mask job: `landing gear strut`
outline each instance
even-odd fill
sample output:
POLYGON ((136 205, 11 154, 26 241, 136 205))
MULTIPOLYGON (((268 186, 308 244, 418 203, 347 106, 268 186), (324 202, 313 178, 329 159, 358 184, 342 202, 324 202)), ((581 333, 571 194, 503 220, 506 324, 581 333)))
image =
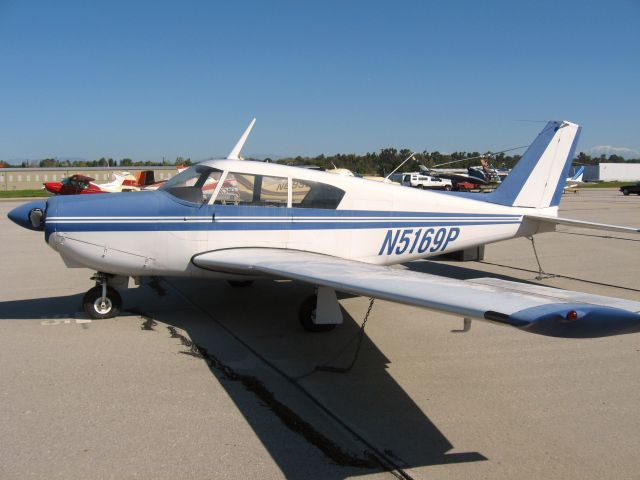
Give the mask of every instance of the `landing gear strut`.
POLYGON ((319 287, 316 295, 312 295, 306 298, 300 306, 298 313, 299 322, 304 329, 310 332, 326 332, 334 329, 336 325, 341 324, 343 320, 342 312, 334 290, 327 287, 319 287))
POLYGON ((96 286, 87 291, 83 298, 83 309, 88 316, 93 319, 104 319, 111 318, 119 314, 122 304, 122 300, 120 294, 113 288, 108 285, 108 276, 99 272, 93 278, 96 282, 96 286))
POLYGON ((304 330, 311 332, 324 332, 332 330, 335 328, 335 324, 318 324, 314 323, 316 316, 316 310, 317 312, 316 304, 317 300, 316 295, 310 295, 304 299, 299 308, 298 317, 300 323, 304 330))

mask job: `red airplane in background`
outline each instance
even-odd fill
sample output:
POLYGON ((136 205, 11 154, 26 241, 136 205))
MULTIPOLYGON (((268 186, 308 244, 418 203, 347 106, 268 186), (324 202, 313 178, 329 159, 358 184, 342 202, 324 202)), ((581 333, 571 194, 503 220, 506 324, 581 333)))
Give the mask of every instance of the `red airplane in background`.
POLYGON ((64 179, 60 182, 44 182, 44 188, 52 194, 61 195, 89 194, 106 193, 97 184, 91 183, 96 179, 84 175, 76 174, 64 179))
MULTIPOLYGON (((62 180, 61 182, 48 182, 44 183, 44 188, 51 193, 57 195, 67 195, 86 194, 109 193, 126 192, 144 190, 154 190, 163 184, 166 180, 155 182, 154 170, 145 170, 138 173, 135 177, 127 172, 113 172, 114 179, 111 183, 101 184, 94 183, 95 179, 85 175, 79 174, 75 174, 62 180)), ((178 173, 188 167, 182 166, 177 167, 178 173)))
POLYGON ((113 193, 125 191, 136 191, 140 189, 137 179, 127 172, 123 172, 117 173, 113 173, 114 180, 110 183, 102 184, 93 183, 95 179, 81 174, 76 174, 64 179, 60 182, 48 182, 44 183, 45 189, 51 193, 58 195, 92 194, 101 193, 113 193))

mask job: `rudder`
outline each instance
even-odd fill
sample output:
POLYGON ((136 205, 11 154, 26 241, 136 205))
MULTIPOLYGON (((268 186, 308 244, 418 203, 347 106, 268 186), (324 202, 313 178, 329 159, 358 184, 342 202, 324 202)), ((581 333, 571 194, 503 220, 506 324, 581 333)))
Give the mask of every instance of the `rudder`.
POLYGON ((506 178, 495 191, 487 195, 484 199, 489 202, 503 205, 519 207, 540 208, 559 205, 563 189, 574 155, 581 129, 579 125, 565 121, 550 121, 538 135, 506 178))

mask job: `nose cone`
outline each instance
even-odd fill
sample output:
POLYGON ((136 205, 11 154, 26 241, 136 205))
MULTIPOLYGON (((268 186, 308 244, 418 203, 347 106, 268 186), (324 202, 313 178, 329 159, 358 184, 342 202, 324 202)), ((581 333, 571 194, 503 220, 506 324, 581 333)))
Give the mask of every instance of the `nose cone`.
POLYGON ((12 210, 8 213, 8 218, 18 225, 31 230, 42 231, 44 228, 44 214, 46 210, 47 203, 43 200, 37 200, 22 205, 12 210))

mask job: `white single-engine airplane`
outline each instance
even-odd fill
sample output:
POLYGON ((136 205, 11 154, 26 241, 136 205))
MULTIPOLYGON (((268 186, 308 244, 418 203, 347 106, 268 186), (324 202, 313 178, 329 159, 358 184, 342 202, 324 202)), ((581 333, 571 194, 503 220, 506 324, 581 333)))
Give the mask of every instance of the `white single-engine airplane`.
POLYGON ((96 285, 84 295, 84 309, 92 318, 107 318, 118 314, 122 300, 114 287, 127 288, 129 277, 172 276, 227 279, 239 284, 261 277, 294 279, 318 286, 316 295, 305 300, 300 309, 300 321, 308 331, 327 330, 343 321, 335 290, 369 296, 511 326, 534 333, 565 337, 595 337, 640 331, 640 302, 487 278, 464 280, 388 268, 392 265, 503 240, 553 231, 557 224, 638 233, 639 229, 558 218, 558 207, 581 127, 566 121, 552 121, 546 125, 504 182, 492 193, 482 195, 453 192, 420 191, 395 185, 282 165, 240 160, 239 154, 253 124, 249 127, 226 159, 201 162, 176 176, 156 191, 130 194, 55 197, 22 205, 9 212, 10 219, 23 227, 44 232, 46 242, 60 254, 67 266, 94 269, 96 285))
POLYGON ((585 169, 585 166, 581 166, 575 173, 572 177, 567 177, 564 189, 565 192, 571 189, 577 189, 578 185, 583 183, 583 177, 585 169))

